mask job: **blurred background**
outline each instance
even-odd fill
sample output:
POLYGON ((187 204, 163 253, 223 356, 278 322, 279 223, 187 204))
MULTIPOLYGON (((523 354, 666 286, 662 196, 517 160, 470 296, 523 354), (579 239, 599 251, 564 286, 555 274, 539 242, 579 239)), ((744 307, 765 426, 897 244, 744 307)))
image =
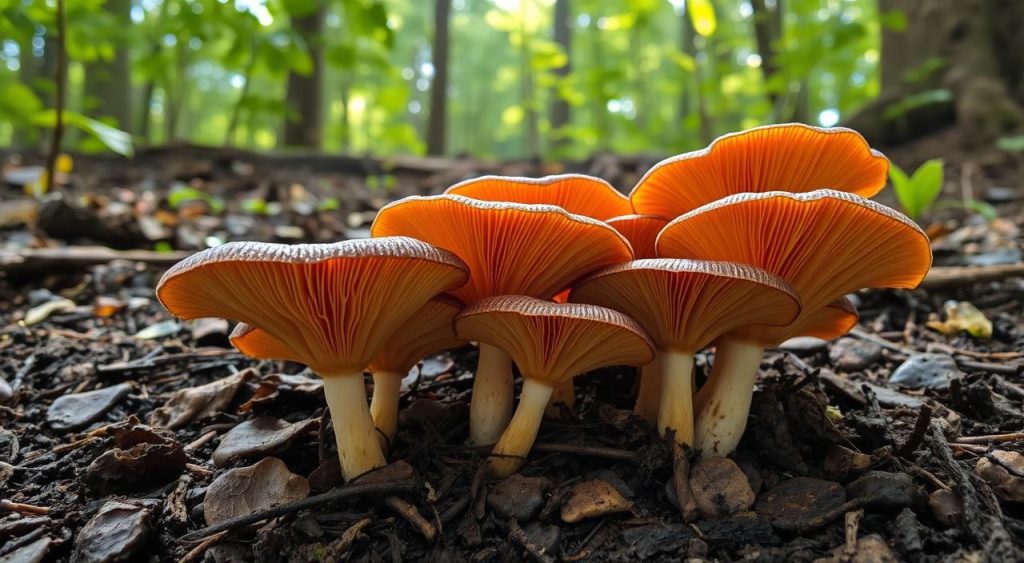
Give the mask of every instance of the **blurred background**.
MULTIPOLYGON (((770 122, 797 121, 827 126, 852 123, 877 143, 902 141, 959 121, 970 121, 977 142, 997 142, 1019 124, 1022 66, 1014 32, 1024 7, 1012 3, 938 0, 185 0, 66 0, 66 149, 87 152, 114 151, 179 142, 260 149, 307 147, 334 153, 465 155, 502 160, 583 158, 597 151, 668 154, 702 146, 719 134, 770 122), (987 76, 983 91, 970 100, 972 83, 987 76)), ((56 0, 0 0, 0 146, 43 149, 53 122, 59 53, 56 0)))

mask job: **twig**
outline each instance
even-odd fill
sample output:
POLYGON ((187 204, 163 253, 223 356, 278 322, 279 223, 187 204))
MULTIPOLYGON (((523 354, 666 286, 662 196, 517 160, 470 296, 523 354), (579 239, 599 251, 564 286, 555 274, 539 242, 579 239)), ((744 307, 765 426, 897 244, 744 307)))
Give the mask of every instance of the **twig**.
POLYGON ((144 250, 117 250, 100 246, 73 246, 68 247, 7 250, 0 252, 0 272, 11 273, 26 271, 51 270, 94 266, 108 263, 113 260, 122 259, 158 267, 168 267, 192 254, 184 251, 161 252, 144 250))
POLYGON ((899 449, 898 454, 905 458, 909 458, 923 441, 931 420, 932 409, 929 405, 925 404, 920 408, 914 428, 904 444, 899 449))
POLYGON ((390 495, 384 499, 384 504, 386 505, 416 528, 428 541, 432 541, 436 538, 437 528, 423 517, 415 505, 395 495, 390 495))
POLYGON ((563 453, 625 461, 635 463, 639 463, 639 456, 636 452, 612 448, 596 446, 583 446, 561 443, 547 443, 542 442, 533 444, 533 451, 552 453, 563 453))
POLYGON ((16 512, 29 514, 46 515, 49 513, 50 508, 46 507, 27 504, 14 502, 3 498, 0 502, 0 511, 16 512))
POLYGON ((542 563, 555 563, 555 557, 546 553, 546 548, 533 542, 514 518, 509 521, 509 537, 525 549, 533 558, 542 563))
POLYGON ((1006 278, 1024 276, 1024 263, 1017 263, 1013 264, 1004 264, 980 266, 962 266, 933 267, 918 287, 924 289, 946 289, 971 285, 976 283, 992 281, 999 281, 1006 278))
MULTIPOLYGON (((1024 371, 1024 366, 998 364, 987 362, 980 362, 968 359, 958 358, 954 355, 953 358, 960 368, 965 369, 983 371, 1003 375, 1017 375, 1024 371)), ((915 350, 890 342, 875 335, 868 333, 856 328, 850 330, 848 334, 851 336, 874 343, 886 349, 898 354, 905 356, 910 356, 919 352, 915 350)))
POLYGON ((66 32, 66 13, 64 0, 57 0, 56 9, 57 47, 55 86, 55 122, 45 168, 47 172, 46 187, 47 191, 52 191, 55 185, 56 162, 61 149, 64 125, 63 117, 66 92, 67 54, 66 45, 67 41, 66 32))
POLYGON ((857 552, 857 541, 860 521, 864 513, 863 509, 847 512, 845 519, 845 546, 844 550, 847 555, 852 558, 857 552))
POLYGON ((984 445, 1024 440, 1024 432, 987 435, 975 436, 962 436, 956 439, 954 444, 958 445, 967 444, 973 444, 984 445))
POLYGON ((217 431, 209 431, 200 436, 196 439, 183 447, 184 451, 192 451, 197 449, 201 447, 217 436, 217 431))
POLYGON ((243 357, 235 350, 216 348, 200 348, 187 352, 176 353, 153 357, 144 357, 140 359, 124 362, 116 362, 95 367, 98 373, 118 373, 144 369, 152 369, 161 365, 180 361, 200 358, 204 359, 214 357, 243 357))
POLYGON ((332 502, 369 495, 389 494, 399 492, 407 492, 415 489, 417 484, 413 481, 403 481, 401 482, 377 483, 345 486, 339 489, 244 516, 231 519, 222 522, 185 535, 179 538, 179 542, 189 542, 198 541, 211 535, 252 524, 264 520, 274 518, 315 507, 332 502))
POLYGON ((207 549, 225 537, 229 533, 225 530, 207 538, 193 548, 182 557, 179 561, 179 563, 189 563, 198 559, 202 556, 207 549))

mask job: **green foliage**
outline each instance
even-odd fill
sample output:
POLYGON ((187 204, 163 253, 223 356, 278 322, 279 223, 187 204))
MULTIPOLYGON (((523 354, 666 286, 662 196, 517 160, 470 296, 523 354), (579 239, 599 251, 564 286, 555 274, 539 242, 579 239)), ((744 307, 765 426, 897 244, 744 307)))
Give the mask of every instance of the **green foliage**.
POLYGON ((942 159, 932 159, 924 163, 910 176, 894 164, 890 164, 890 179, 897 197, 904 212, 913 219, 917 220, 927 208, 932 205, 941 193, 944 180, 943 163, 942 159))
POLYGON ((1003 137, 997 140, 997 148, 1004 151, 1013 152, 1024 152, 1024 135, 1017 135, 1013 136, 1003 137))

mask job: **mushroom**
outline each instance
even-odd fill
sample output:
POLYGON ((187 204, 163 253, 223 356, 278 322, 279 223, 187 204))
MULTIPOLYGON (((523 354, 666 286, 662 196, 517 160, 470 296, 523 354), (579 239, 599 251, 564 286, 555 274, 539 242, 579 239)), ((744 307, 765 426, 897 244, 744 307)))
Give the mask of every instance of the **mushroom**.
POLYGON ((636 259, 657 258, 655 243, 658 235, 663 227, 668 223, 668 219, 655 215, 630 214, 607 219, 606 223, 614 228, 630 242, 636 259))
POLYGON ((483 300, 468 308, 455 319, 456 333, 460 338, 485 342, 505 351, 515 360, 524 380, 519 402, 511 421, 495 445, 487 466, 489 472, 495 477, 506 477, 521 467, 536 438, 543 414, 555 387, 571 381, 574 376, 599 368, 615 365, 643 365, 653 358, 653 345, 636 322, 621 313, 598 306, 575 304, 560 304, 523 296, 500 296, 483 300))
POLYGON ((332 417, 343 475, 349 480, 385 463, 367 404, 362 372, 377 352, 397 329, 431 298, 441 292, 459 287, 468 279, 468 267, 452 253, 404 236, 323 244, 286 245, 250 242, 230 243, 197 253, 175 265, 161 279, 155 292, 167 311, 182 319, 221 317, 244 322, 232 338, 245 354, 258 358, 285 359, 304 363, 324 378, 324 389, 332 417))
POLYGON ((578 174, 564 174, 535 178, 494 176, 484 176, 464 181, 446 189, 445 194, 457 195, 479 200, 551 205, 561 207, 570 213, 605 220, 615 216, 631 213, 632 209, 629 199, 605 181, 599 178, 578 174))
MULTIPOLYGON (((449 250, 468 264, 470 277, 466 285, 450 293, 469 306, 484 298, 502 295, 521 295, 548 299, 580 277, 606 266, 631 260, 632 252, 627 241, 608 225, 592 218, 571 214, 560 207, 477 200, 455 195, 425 197, 412 196, 392 203, 382 208, 371 228, 373 236, 408 235, 449 250)), ((470 444, 489 445, 496 441, 511 417, 514 395, 510 358, 505 352, 484 342, 480 346, 480 354, 470 407, 470 444)))
MULTIPOLYGON (((819 311, 849 292, 868 287, 909 289, 917 286, 928 270, 932 261, 928 238, 914 222, 890 208, 850 193, 831 190, 820 190, 803 193, 773 192, 737 194, 694 210, 674 220, 662 230, 657 242, 658 255, 710 260, 728 260, 755 266, 776 274, 791 284, 800 296, 803 307, 800 317, 785 327, 753 323, 736 329, 717 341, 715 359, 709 382, 700 389, 695 400, 697 411, 697 447, 706 455, 724 455, 734 450, 744 430, 754 385, 763 350, 817 327, 811 317, 818 315, 837 317, 836 311, 819 311)), ((852 327, 851 315, 838 312, 838 321, 852 327)), ((826 332, 834 335, 836 326, 826 332)))
POLYGON ((644 369, 636 411, 650 421, 656 411, 657 429, 663 434, 670 429, 678 443, 693 445, 692 374, 694 353, 722 334, 741 326, 765 323, 787 324, 797 317, 800 306, 795 292, 780 278, 754 267, 734 263, 673 259, 645 259, 606 268, 576 285, 571 295, 572 301, 608 307, 622 312, 634 319, 643 327, 656 345, 657 351, 654 361, 644 369))
POLYGON ((724 197, 738 193, 777 190, 803 192, 828 187, 866 197, 874 196, 886 185, 889 161, 880 153, 872 149, 858 132, 841 127, 821 128, 800 124, 780 124, 759 127, 720 137, 704 149, 671 157, 653 166, 640 180, 631 192, 630 197, 635 213, 653 214, 673 218, 724 197))

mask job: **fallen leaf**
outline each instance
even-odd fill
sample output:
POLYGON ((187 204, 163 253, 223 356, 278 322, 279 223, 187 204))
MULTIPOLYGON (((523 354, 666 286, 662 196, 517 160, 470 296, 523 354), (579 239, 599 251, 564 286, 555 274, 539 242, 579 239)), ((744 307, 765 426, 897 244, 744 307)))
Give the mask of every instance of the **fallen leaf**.
POLYGON ((86 392, 60 396, 51 404, 47 412, 47 422, 56 430, 71 430, 83 428, 92 422, 98 419, 131 391, 133 387, 130 383, 122 383, 117 385, 86 392))
POLYGON ((63 298, 59 298, 47 302, 29 309, 20 323, 24 326, 32 326, 42 322, 55 313, 66 311, 75 308, 75 303, 69 299, 63 298))
POLYGON ((746 476, 737 464, 729 458, 719 457, 703 458, 693 467, 690 477, 690 487, 701 514, 708 518, 727 516, 749 509, 754 502, 755 497, 746 476))
POLYGON ((620 492, 604 480, 596 479, 577 484, 573 489, 569 497, 562 506, 560 512, 561 519, 567 523, 575 523, 587 519, 613 513, 629 511, 632 507, 632 503, 622 496, 620 492))
POLYGON ((996 450, 986 457, 979 458, 975 467, 975 472, 983 479, 990 484, 997 497, 1004 501, 1019 503, 1024 502, 1024 456, 1016 452, 996 450))
POLYGON ((222 467, 235 459, 259 457, 285 449, 296 440, 319 426, 319 419, 308 419, 294 423, 290 423, 270 416, 262 416, 244 422, 231 429, 222 439, 213 456, 213 460, 216 465, 222 467))
POLYGON ((152 412, 149 418, 150 424, 175 429, 185 425, 192 421, 213 417, 224 412, 229 405, 244 382, 258 378, 255 369, 250 368, 201 386, 180 390, 174 393, 166 403, 152 412))
POLYGON ((290 472, 285 463, 278 458, 268 457, 254 465, 229 470, 222 474, 209 486, 203 503, 204 515, 208 526, 230 519, 245 516, 283 504, 305 498, 309 492, 309 485, 306 479, 290 472))
POLYGON ((92 519, 88 521, 78 534, 71 560, 85 562, 104 562, 129 561, 142 556, 146 544, 153 533, 152 509, 141 501, 107 501, 92 519))
POLYGON ((148 340, 161 338, 173 335, 180 331, 182 327, 181 324, 173 320, 165 320, 149 326, 134 334, 133 338, 144 340, 148 340))
POLYGON ((127 490, 166 483, 184 472, 187 459, 183 447, 175 438, 173 433, 139 424, 133 416, 128 421, 112 426, 107 430, 115 436, 114 448, 103 453, 86 468, 85 480, 93 488, 100 491, 113 490, 127 490))
POLYGON ((992 336, 993 327, 990 320, 970 302, 949 300, 945 303, 944 308, 947 317, 945 321, 930 320, 925 324, 930 328, 946 335, 952 335, 964 331, 976 338, 988 338, 992 336))
POLYGON ((546 492, 551 486, 551 482, 543 477, 525 477, 519 474, 515 474, 499 482, 487 496, 486 503, 498 515, 505 519, 513 518, 519 521, 527 521, 534 517, 544 505, 546 492))

